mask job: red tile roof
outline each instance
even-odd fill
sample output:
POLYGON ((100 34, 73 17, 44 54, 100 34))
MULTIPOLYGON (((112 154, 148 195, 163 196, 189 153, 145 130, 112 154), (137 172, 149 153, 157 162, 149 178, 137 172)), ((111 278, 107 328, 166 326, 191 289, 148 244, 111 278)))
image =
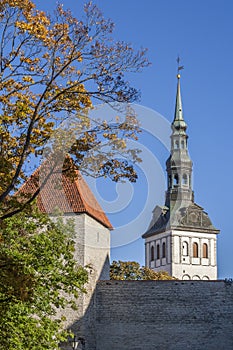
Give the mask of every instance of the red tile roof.
MULTIPOLYGON (((39 210, 45 213, 52 214, 57 208, 64 213, 86 213, 101 223, 109 229, 113 228, 109 220, 86 182, 78 171, 76 170, 77 178, 73 179, 55 170, 48 178, 45 183, 41 188, 38 196, 37 197, 37 203, 39 210)), ((31 196, 37 191, 43 175, 42 169, 40 166, 25 183, 20 189, 18 193, 26 194, 31 196)))

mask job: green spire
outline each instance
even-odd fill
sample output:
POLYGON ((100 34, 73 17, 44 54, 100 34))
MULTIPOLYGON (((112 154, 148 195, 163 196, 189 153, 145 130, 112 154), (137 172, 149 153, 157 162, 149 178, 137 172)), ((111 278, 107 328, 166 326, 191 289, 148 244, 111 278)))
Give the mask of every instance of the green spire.
POLYGON ((180 85, 180 74, 177 74, 177 87, 176 102, 174 119, 172 125, 175 129, 184 129, 184 131, 187 127, 187 126, 183 118, 182 102, 181 98, 180 85))

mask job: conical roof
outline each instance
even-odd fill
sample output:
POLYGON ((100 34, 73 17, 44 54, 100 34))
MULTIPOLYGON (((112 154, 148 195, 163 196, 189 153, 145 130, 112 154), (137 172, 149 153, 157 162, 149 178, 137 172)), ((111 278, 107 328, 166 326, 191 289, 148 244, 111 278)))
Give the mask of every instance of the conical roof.
POLYGON ((180 87, 180 74, 178 74, 177 77, 177 85, 176 102, 174 119, 172 125, 173 129, 182 130, 180 129, 186 130, 187 126, 187 125, 184 120, 183 115, 182 103, 180 87))
POLYGON ((76 177, 73 179, 66 175, 60 170, 53 170, 53 172, 47 176, 47 169, 46 173, 47 178, 44 182, 45 175, 43 163, 31 176, 20 189, 18 193, 27 196, 27 197, 32 196, 38 191, 40 192, 36 198, 38 207, 41 212, 51 214, 58 210, 65 214, 70 213, 86 213, 95 219, 109 229, 113 228, 109 220, 86 182, 78 170, 76 170, 76 177))

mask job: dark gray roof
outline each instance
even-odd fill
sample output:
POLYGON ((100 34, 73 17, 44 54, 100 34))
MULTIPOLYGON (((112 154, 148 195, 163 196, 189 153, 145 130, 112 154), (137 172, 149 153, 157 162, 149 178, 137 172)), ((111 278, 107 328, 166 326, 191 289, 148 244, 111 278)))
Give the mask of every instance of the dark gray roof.
POLYGON ((144 238, 163 232, 170 229, 183 230, 198 232, 219 233, 219 230, 214 227, 208 215, 204 210, 204 209, 195 203, 191 203, 190 205, 186 206, 179 206, 174 208, 171 213, 169 208, 166 213, 161 213, 161 214, 156 221, 142 236, 144 238))

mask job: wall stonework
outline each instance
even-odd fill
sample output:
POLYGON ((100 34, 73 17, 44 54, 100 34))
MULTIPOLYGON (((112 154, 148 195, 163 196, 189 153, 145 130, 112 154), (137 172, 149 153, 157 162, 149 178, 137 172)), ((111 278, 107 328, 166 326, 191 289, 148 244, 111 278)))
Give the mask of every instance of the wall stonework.
MULTIPOLYGON (((84 258, 85 252, 84 250, 85 246, 84 242, 85 236, 85 214, 80 214, 70 213, 63 216, 64 221, 70 220, 74 220, 75 229, 74 227, 75 233, 75 238, 74 236, 75 244, 75 250, 74 255, 75 259, 79 265, 84 266, 84 258)), ((84 307, 84 294, 80 294, 77 302, 78 306, 78 310, 73 310, 72 308, 68 308, 62 309, 57 311, 56 317, 60 318, 61 316, 65 316, 66 320, 63 324, 64 328, 69 328, 72 326, 73 329, 77 328, 75 324, 76 324, 77 320, 80 320, 85 312, 84 307)), ((50 216, 51 220, 56 220, 56 217, 50 216)), ((65 345, 63 348, 66 349, 65 345)))
MULTIPOLYGON (((72 330, 74 334, 85 339, 86 329, 87 325, 90 337, 89 344, 90 347, 95 346, 95 335, 91 332, 93 319, 89 309, 92 310, 91 306, 93 302, 92 299, 95 291, 97 280, 105 280, 109 279, 109 271, 110 265, 109 261, 110 249, 110 230, 90 216, 84 213, 80 214, 71 213, 64 216, 65 219, 70 219, 74 220, 75 228, 75 254, 74 252, 75 260, 82 266, 89 266, 89 279, 87 285, 85 286, 86 290, 86 294, 80 294, 79 298, 77 301, 78 309, 74 310, 70 308, 66 308, 65 310, 58 311, 57 316, 65 315, 67 321, 64 323, 64 327, 72 330)), ((65 343, 60 345, 63 350, 67 350, 71 349, 70 344, 65 343)))
POLYGON ((88 311, 91 322, 90 327, 86 329, 86 350, 207 350, 233 350, 233 283, 221 281, 99 281, 88 311))

